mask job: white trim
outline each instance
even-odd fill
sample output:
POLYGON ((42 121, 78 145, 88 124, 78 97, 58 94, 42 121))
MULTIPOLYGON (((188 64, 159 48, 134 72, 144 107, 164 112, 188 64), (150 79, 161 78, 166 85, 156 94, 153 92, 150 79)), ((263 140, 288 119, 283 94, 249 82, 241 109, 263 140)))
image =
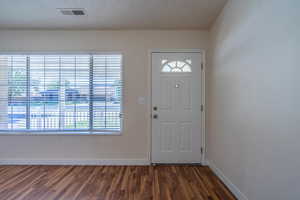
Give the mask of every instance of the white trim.
POLYGON ((78 51, 72 51, 68 50, 64 51, 54 51, 56 50, 50 51, 45 51, 41 50, 43 51, 0 51, 0 55, 54 55, 52 54, 59 55, 75 55, 100 54, 108 55, 111 54, 121 54, 123 57, 123 52, 121 51, 98 51, 94 50, 78 51))
POLYGON ((95 166, 110 165, 116 166, 125 165, 137 165, 139 166, 150 165, 150 161, 147 159, 85 159, 77 159, 73 160, 69 159, 63 160, 53 160, 33 159, 26 160, 24 159, 4 159, 0 160, 0 165, 97 165, 95 166))
POLYGON ((202 158, 201 162, 202 164, 206 162, 206 130, 205 126, 206 122, 206 108, 207 110, 206 101, 206 78, 205 80, 206 74, 206 53, 203 49, 201 52, 201 58, 203 66, 203 70, 201 70, 201 82, 202 80, 201 87, 202 87, 201 90, 201 102, 203 106, 203 111, 201 115, 202 139, 202 143, 201 145, 203 149, 202 158))
POLYGON ((201 164, 203 165, 201 166, 209 166, 209 161, 205 160, 203 160, 201 164))
POLYGON ((241 192, 237 186, 233 184, 229 178, 225 176, 223 172, 218 168, 214 165, 212 161, 206 161, 207 164, 212 170, 222 181, 229 189, 235 196, 238 200, 248 200, 248 198, 241 192))
POLYGON ((151 164, 152 162, 152 55, 153 51, 151 50, 149 50, 148 53, 148 63, 149 65, 147 69, 148 69, 148 85, 149 83, 148 96, 147 102, 148 104, 148 109, 149 117, 147 121, 148 123, 149 129, 148 127, 149 132, 148 136, 147 140, 148 138, 148 158, 151 164))
POLYGON ((122 135, 122 133, 121 131, 115 132, 108 132, 110 131, 104 132, 99 132, 81 131, 77 131, 69 132, 71 131, 55 132, 46 132, 41 131, 33 132, 27 131, 29 132, 13 132, 13 131, 9 133, 8 131, 4 132, 5 131, 0 132, 0 136, 118 136, 122 135))
POLYGON ((155 53, 205 53, 205 50, 201 49, 151 49, 150 52, 150 54, 155 53))
POLYGON ((149 96, 148 103, 149 101, 149 105, 148 107, 150 115, 148 122, 150 127, 149 129, 150 131, 150 135, 148 139, 148 156, 151 163, 152 163, 152 54, 155 53, 200 53, 201 55, 201 59, 203 66, 203 70, 201 70, 201 76, 202 84, 201 82, 202 87, 201 90, 202 94, 201 95, 202 99, 201 102, 204 107, 204 109, 202 113, 201 112, 202 118, 201 116, 202 130, 202 143, 201 145, 203 149, 203 153, 201 157, 201 163, 199 164, 205 165, 207 165, 203 163, 206 163, 205 157, 206 153, 206 134, 205 121, 206 117, 205 113, 206 109, 205 100, 206 96, 205 85, 206 80, 205 80, 206 58, 206 51, 203 49, 150 49, 148 53, 149 57, 149 62, 148 60, 149 65, 148 69, 150 70, 148 72, 149 76, 149 80, 148 82, 150 86, 150 88, 148 92, 149 96))

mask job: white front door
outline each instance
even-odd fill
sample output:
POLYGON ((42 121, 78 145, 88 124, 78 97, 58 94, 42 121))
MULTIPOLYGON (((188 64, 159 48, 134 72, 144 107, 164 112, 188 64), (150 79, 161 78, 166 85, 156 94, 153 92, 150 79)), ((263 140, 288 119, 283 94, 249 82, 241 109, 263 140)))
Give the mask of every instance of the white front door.
POLYGON ((201 163, 201 157, 202 131, 201 126, 201 81, 201 53, 152 53, 152 163, 201 163))

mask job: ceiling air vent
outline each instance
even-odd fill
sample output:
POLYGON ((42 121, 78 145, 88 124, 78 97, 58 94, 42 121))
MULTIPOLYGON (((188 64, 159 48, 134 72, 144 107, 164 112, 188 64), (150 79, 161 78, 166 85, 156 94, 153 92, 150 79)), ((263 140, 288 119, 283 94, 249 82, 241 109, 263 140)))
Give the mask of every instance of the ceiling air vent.
POLYGON ((58 8, 59 11, 64 15, 68 15, 81 16, 86 15, 86 13, 84 9, 80 8, 75 8, 77 9, 73 8, 58 8))

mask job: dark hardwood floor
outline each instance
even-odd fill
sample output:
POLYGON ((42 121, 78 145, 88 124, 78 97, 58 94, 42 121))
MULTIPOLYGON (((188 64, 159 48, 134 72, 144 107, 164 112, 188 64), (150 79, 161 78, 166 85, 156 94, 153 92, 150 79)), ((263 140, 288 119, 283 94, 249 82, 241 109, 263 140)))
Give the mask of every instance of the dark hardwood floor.
POLYGON ((88 200, 146 200, 150 199, 161 200, 236 200, 233 196, 208 167, 196 166, 172 166, 162 165, 160 166, 0 166, 0 199, 3 200, 88 200))

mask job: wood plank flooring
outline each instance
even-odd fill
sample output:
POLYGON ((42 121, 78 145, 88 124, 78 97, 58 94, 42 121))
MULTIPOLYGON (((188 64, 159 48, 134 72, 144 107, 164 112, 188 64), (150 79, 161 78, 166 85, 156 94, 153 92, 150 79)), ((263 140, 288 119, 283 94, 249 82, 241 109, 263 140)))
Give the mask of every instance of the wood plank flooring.
POLYGON ((187 165, 189 166, 163 165, 158 166, 0 166, 0 199, 3 200, 236 200, 233 196, 208 167, 197 166, 187 165))

